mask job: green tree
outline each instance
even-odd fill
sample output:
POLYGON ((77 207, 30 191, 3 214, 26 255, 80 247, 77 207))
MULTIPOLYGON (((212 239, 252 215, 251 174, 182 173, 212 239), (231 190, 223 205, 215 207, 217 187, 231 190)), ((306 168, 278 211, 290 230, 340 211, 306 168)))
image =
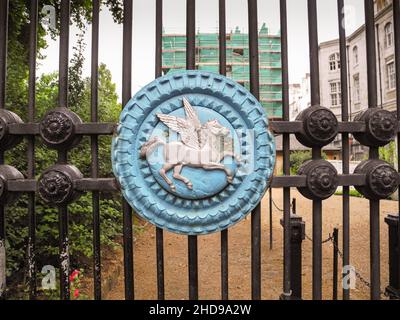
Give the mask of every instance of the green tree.
MULTIPOLYGON (((31 1, 27 0, 10 0, 9 5, 8 51, 7 64, 7 89, 6 108, 19 114, 22 119, 26 120, 27 110, 28 93, 27 82, 28 77, 29 41, 30 24, 29 17, 31 1)), ((47 47, 46 39, 46 35, 50 34, 54 40, 59 33, 60 5, 60 0, 39 0, 39 15, 38 36, 38 46, 39 58, 44 58, 41 50, 47 47), (43 24, 45 12, 41 12, 44 6, 54 6, 56 14, 56 28, 52 29, 43 24)), ((92 1, 88 0, 73 0, 71 3, 71 24, 76 24, 82 31, 85 27, 85 23, 91 23, 92 1)), ((104 0, 100 2, 104 8, 108 8, 113 16, 114 21, 121 24, 123 15, 123 0, 104 0)))
POLYGON ((379 153, 380 159, 385 161, 392 165, 393 166, 395 166, 395 162, 396 162, 398 158, 396 150, 396 145, 394 141, 391 142, 391 143, 383 147, 379 148, 379 153))
MULTIPOLYGON (((7 265, 9 280, 12 288, 17 288, 17 284, 24 278, 26 262, 26 248, 28 232, 27 213, 27 197, 23 196, 13 205, 7 208, 6 222, 7 242, 7 265)), ((87 259, 92 256, 92 203, 91 194, 87 193, 69 207, 70 225, 70 243, 71 263, 73 268, 86 269, 91 267, 91 261, 87 259)), ((37 248, 36 253, 39 272, 43 265, 50 264, 57 266, 58 262, 58 213, 57 209, 50 207, 37 198, 36 203, 37 223, 37 248)), ((69 96, 71 109, 79 115, 83 121, 90 121, 91 79, 82 77, 82 69, 84 58, 83 54, 84 46, 78 42, 72 58, 69 72, 70 76, 69 96)), ((102 193, 100 202, 101 214, 101 243, 107 245, 115 245, 115 238, 121 234, 122 228, 120 196, 115 194, 102 193)), ((121 108, 116 91, 116 86, 112 81, 111 73, 103 63, 99 67, 99 122, 117 122, 121 108)), ((57 106, 58 92, 58 73, 52 73, 41 76, 37 83, 36 106, 38 119, 42 118, 47 111, 57 106)), ((76 165, 85 176, 90 176, 91 158, 89 137, 85 137, 77 148, 69 151, 69 163, 76 165)), ((57 152, 46 147, 37 139, 35 154, 36 171, 38 175, 57 161, 57 152)), ((105 177, 111 177, 112 173, 110 157, 111 136, 99 137, 99 156, 100 176, 105 177)), ((6 153, 6 162, 26 173, 26 162, 20 160, 26 158, 26 143, 22 143, 12 150, 6 153)))
MULTIPOLYGON (((30 22, 29 17, 31 0, 10 0, 9 5, 8 52, 7 61, 6 108, 18 114, 23 120, 27 121, 28 101, 28 71, 30 22)), ((27 197, 23 196, 12 206, 7 208, 6 217, 8 282, 11 288, 17 288, 24 276, 26 263, 26 247, 28 234, 27 197)), ((91 194, 85 194, 79 201, 70 206, 70 230, 72 265, 81 268, 91 255, 92 222, 91 215, 91 194)), ((58 264, 58 217, 57 210, 47 206, 37 199, 36 205, 37 221, 37 254, 39 271, 43 264, 58 264)), ((84 45, 82 35, 74 48, 69 75, 69 97, 70 107, 85 121, 89 120, 90 100, 90 79, 82 78, 83 53, 84 45)), ((59 33, 60 0, 39 0, 38 51, 38 63, 44 58, 43 49, 47 47, 46 36, 50 35, 55 40, 59 33), (43 22, 44 14, 42 10, 45 5, 54 6, 56 14, 56 29, 48 28, 43 22)), ((100 121, 116 123, 120 107, 114 84, 112 83, 111 72, 102 64, 99 71, 99 109, 100 121)), ((119 196, 110 194, 101 194, 101 213, 102 243, 114 244, 113 240, 120 233, 121 220, 119 196)), ((40 120, 46 112, 58 106, 58 73, 41 75, 37 81, 36 104, 36 121, 40 120)), ((71 5, 71 22, 84 32, 86 24, 91 22, 92 0, 72 0, 71 5)), ((70 162, 78 167, 85 175, 89 174, 91 164, 89 139, 85 138, 76 150, 71 151, 69 157, 70 162)), ((47 148, 37 138, 35 151, 37 175, 55 163, 57 158, 56 152, 47 148)), ((6 161, 25 174, 27 169, 26 154, 26 143, 24 142, 6 153, 6 161)), ((99 144, 100 174, 104 177, 111 177, 111 167, 109 159, 111 137, 100 137, 99 144)), ((115 22, 121 23, 123 11, 123 0, 102 0, 102 10, 106 7, 110 10, 115 22)))

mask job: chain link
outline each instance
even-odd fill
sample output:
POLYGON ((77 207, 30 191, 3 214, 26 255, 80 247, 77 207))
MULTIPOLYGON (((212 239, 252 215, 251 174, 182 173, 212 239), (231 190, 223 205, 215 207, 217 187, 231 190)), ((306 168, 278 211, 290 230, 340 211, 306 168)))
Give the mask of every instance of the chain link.
MULTIPOLYGON (((333 238, 330 234, 329 237, 325 240, 320 243, 325 244, 331 241, 333 241, 333 238)), ((312 242, 313 242, 313 239, 309 236, 306 234, 305 235, 306 239, 312 242)))
MULTIPOLYGON (((284 209, 282 209, 277 205, 273 199, 271 199, 273 206, 280 212, 284 212, 284 209)), ((292 203, 291 205, 290 203, 290 209, 294 208, 293 207, 292 203)))
MULTIPOLYGON (((369 281, 361 275, 362 274, 355 269, 354 271, 356 276, 360 282, 366 286, 366 287, 371 288, 371 285, 369 281)), ((399 296, 395 294, 391 294, 388 292, 380 289, 380 295, 385 297, 387 298, 391 298, 400 299, 400 296, 399 296)), ((332 243, 336 250, 337 250, 338 254, 343 261, 344 254, 341 251, 340 249, 335 242, 333 238, 332 239, 332 243)))
MULTIPOLYGON (((326 240, 322 241, 322 244, 327 244, 325 243, 331 242, 337 251, 339 256, 343 260, 344 255, 336 244, 334 240, 334 238, 330 233, 329 236, 326 240)), ((369 288, 371 288, 371 284, 356 270, 355 269, 355 274, 358 280, 364 285, 369 288)), ((392 299, 393 298, 399 300, 400 300, 400 296, 396 294, 392 294, 386 291, 380 290, 381 297, 382 296, 392 299)), ((272 202, 274 206, 278 211, 283 212, 284 212, 284 210, 278 207, 276 203, 272 200, 272 202)), ((313 242, 312 238, 306 234, 305 233, 305 238, 310 241, 313 242)), ((292 208, 292 203, 290 207, 292 208)))

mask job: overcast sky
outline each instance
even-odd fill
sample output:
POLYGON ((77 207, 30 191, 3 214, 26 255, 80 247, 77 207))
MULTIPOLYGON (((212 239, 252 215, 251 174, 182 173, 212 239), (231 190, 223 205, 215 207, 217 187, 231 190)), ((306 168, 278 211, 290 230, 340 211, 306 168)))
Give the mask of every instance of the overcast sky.
MULTIPOLYGON (((155 8, 155 0, 134 0, 133 68, 133 93, 154 79, 155 8)), ((309 71, 307 0, 288 0, 289 61, 289 74, 291 83, 300 82, 302 77, 309 71)), ((106 64, 113 74, 113 80, 117 85, 118 93, 121 97, 122 84, 122 26, 114 23, 108 10, 104 9, 101 13, 100 22, 100 61, 106 64)), ((319 37, 320 42, 338 38, 338 28, 336 0, 318 0, 318 9, 319 37)), ((163 23, 166 33, 185 33, 186 17, 186 0, 164 0, 164 10, 163 23)), ((197 0, 196 5, 196 29, 202 32, 218 32, 218 0, 197 0)), ((247 0, 226 0, 227 20, 227 31, 233 30, 238 26, 243 32, 247 32, 248 27, 247 14, 247 0)), ((258 0, 258 15, 259 27, 264 21, 269 28, 271 33, 278 33, 280 28, 279 11, 279 0, 258 0)), ((345 0, 346 10, 348 14, 347 33, 351 33, 364 23, 364 11, 363 0, 345 0)), ((49 40, 49 46, 45 51, 46 58, 39 67, 39 74, 58 70, 58 41, 49 40)), ((85 37, 87 58, 84 68, 84 75, 90 76, 91 28, 89 24, 85 37)), ((71 50, 76 41, 77 28, 71 27, 71 50)))

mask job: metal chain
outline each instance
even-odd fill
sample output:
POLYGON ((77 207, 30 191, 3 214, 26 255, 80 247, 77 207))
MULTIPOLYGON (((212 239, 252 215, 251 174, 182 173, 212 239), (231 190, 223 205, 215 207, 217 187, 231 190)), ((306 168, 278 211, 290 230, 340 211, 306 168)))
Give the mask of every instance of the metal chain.
MULTIPOLYGON (((333 237, 329 234, 329 237, 325 240, 320 243, 325 244, 329 242, 329 241, 333 241, 333 237)), ((313 242, 313 239, 309 236, 306 234, 305 235, 306 239, 312 242, 313 242)))
MULTIPOLYGON (((330 233, 328 238, 321 243, 323 244, 327 244, 325 243, 331 242, 336 249, 341 259, 343 260, 344 255, 343 254, 334 241, 334 238, 330 233)), ((371 284, 356 270, 355 269, 355 274, 359 281, 364 285, 369 288, 371 288, 371 284)), ((400 296, 399 296, 395 294, 391 294, 388 292, 381 290, 380 291, 380 295, 389 298, 394 298, 400 300, 400 296)), ((306 239, 312 242, 313 242, 313 239, 306 234, 305 235, 306 239)))
MULTIPOLYGON (((282 212, 284 212, 284 209, 282 209, 277 205, 273 199, 271 199, 272 201, 273 206, 279 211, 282 212)), ((293 207, 292 203, 291 205, 290 203, 290 209, 294 208, 293 207)))
MULTIPOLYGON (((333 235, 329 234, 329 236, 326 240, 322 241, 322 244, 327 244, 325 243, 331 242, 336 249, 341 259, 343 260, 344 255, 343 254, 336 244, 335 244, 333 235)), ((366 286, 366 287, 371 288, 371 284, 356 270, 355 269, 355 274, 359 281, 366 286)), ((400 300, 400 296, 395 294, 390 294, 390 293, 386 291, 380 290, 380 295, 389 298, 394 298, 400 300)), ((283 212, 284 212, 284 210, 278 207, 276 203, 275 203, 273 199, 272 202, 274 206, 278 211, 283 212)), ((305 233, 305 238, 313 243, 313 239, 305 233)), ((292 203, 290 207, 292 208, 292 203)))

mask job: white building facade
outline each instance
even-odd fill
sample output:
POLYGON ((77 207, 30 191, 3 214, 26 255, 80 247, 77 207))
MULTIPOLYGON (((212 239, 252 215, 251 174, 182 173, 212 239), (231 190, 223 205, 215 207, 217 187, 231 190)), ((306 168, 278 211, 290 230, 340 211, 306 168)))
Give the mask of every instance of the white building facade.
MULTIPOLYGON (((376 28, 377 56, 378 107, 394 112, 396 109, 396 79, 394 55, 394 40, 393 13, 391 4, 391 0, 375 1, 376 16, 375 20, 376 28)), ((347 60, 348 72, 349 112, 351 121, 360 113, 364 111, 368 108, 368 97, 366 51, 366 43, 365 26, 362 26, 347 38, 347 60)), ((320 44, 319 52, 320 82, 321 105, 330 108, 340 121, 342 104, 341 97, 341 85, 340 70, 342 62, 340 61, 339 40, 338 39, 326 42, 320 44)), ((351 155, 353 160, 363 160, 368 149, 360 145, 356 140, 352 139, 351 155)), ((341 144, 341 137, 339 136, 334 144, 341 144)))
POLYGON ((290 121, 294 121, 299 113, 310 106, 310 75, 308 72, 299 84, 290 84, 289 89, 290 103, 289 107, 290 113, 290 121))

